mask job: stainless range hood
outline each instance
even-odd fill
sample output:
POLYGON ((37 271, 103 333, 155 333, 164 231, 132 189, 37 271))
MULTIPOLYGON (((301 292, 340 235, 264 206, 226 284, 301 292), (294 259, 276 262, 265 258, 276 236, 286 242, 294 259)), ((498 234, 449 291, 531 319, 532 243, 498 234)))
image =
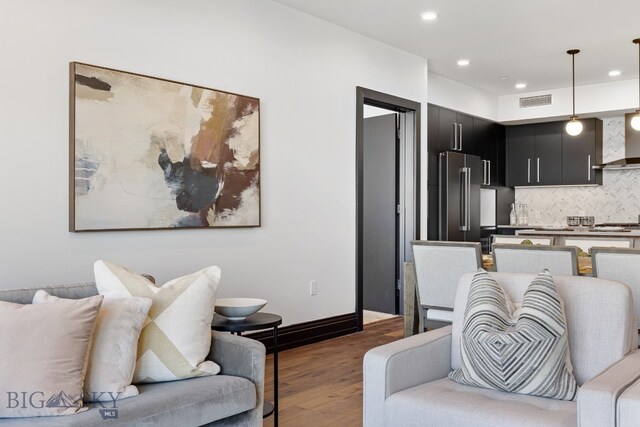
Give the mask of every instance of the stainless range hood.
POLYGON ((629 113, 625 115, 625 156, 624 158, 612 161, 599 166, 594 166, 593 169, 614 170, 623 169, 640 168, 640 132, 633 129, 630 124, 632 117, 638 113, 629 113))

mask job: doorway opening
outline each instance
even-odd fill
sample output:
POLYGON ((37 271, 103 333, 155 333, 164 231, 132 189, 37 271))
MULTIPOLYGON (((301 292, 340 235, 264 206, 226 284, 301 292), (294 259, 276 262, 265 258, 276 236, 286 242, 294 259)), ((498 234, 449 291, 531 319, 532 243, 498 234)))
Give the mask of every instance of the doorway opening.
POLYGON ((403 314, 403 262, 412 260, 410 242, 419 236, 420 103, 357 86, 356 125, 356 176, 357 235, 356 258, 357 265, 356 298, 357 330, 363 330, 365 318, 374 320, 403 314))

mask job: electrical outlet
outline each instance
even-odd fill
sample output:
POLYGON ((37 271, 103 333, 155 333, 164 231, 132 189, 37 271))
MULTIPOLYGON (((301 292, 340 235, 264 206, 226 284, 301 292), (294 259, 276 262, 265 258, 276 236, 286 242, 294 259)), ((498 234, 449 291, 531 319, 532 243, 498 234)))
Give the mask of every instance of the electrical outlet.
POLYGON ((309 292, 310 290, 310 295, 313 296, 317 295, 318 290, 317 289, 317 281, 313 280, 314 281, 310 281, 310 285, 309 292))

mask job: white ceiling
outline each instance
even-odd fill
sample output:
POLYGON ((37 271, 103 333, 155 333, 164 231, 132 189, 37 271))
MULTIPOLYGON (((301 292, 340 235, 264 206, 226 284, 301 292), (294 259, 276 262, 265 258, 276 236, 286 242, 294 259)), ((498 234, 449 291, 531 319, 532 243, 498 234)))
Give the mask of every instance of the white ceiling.
POLYGON ((623 74, 615 79, 634 79, 638 77, 638 46, 631 41, 640 36, 640 1, 634 0, 430 0, 274 0, 280 3, 428 59, 429 71, 498 95, 538 91, 571 86, 571 57, 565 53, 568 49, 577 48, 582 52, 576 56, 576 85, 611 82, 613 78, 608 76, 609 70, 618 69, 623 74), (423 21, 420 16, 423 11, 436 11, 439 15, 436 21, 423 21), (459 58, 469 59, 472 63, 464 69, 455 64, 459 58), (514 89, 515 82, 527 82, 527 88, 522 90, 514 89))

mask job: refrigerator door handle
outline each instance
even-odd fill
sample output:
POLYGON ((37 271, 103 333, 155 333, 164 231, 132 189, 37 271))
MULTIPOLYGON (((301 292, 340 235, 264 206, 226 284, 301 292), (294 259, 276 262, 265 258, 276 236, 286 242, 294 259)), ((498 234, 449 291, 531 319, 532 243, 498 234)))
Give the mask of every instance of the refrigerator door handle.
POLYGON ((491 185, 491 161, 489 160, 487 160, 487 185, 491 185))
POLYGON ((460 169, 461 177, 461 189, 460 193, 461 201, 460 205, 461 209, 460 222, 461 220, 460 229, 462 231, 470 231, 470 192, 471 182, 470 167, 464 167, 460 169))
POLYGON ((459 134, 458 132, 459 138, 459 150, 462 151, 463 151, 463 126, 460 122, 460 124, 458 124, 459 128, 459 134))

